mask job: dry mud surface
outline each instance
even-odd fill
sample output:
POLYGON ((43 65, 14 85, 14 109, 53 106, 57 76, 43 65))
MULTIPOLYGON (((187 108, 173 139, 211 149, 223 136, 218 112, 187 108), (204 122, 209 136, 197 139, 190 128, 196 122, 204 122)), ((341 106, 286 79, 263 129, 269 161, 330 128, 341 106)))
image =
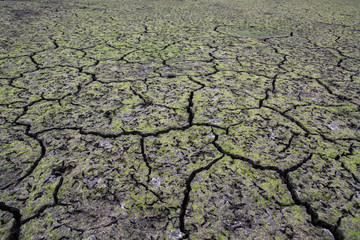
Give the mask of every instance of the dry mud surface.
POLYGON ((189 0, 179 1, 151 0, 7 1, 1 0, 0 11, 0 235, 2 239, 315 239, 360 239, 360 4, 358 0, 283 1, 269 0, 189 0))

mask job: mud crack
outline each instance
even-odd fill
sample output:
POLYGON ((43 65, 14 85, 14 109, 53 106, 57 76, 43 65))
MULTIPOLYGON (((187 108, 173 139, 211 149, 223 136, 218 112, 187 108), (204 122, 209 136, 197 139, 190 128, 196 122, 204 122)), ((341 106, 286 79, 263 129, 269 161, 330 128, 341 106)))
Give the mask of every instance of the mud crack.
POLYGON ((215 164, 225 156, 224 153, 222 156, 211 161, 210 163, 203 167, 197 169, 192 172, 186 180, 186 186, 184 192, 184 197, 181 205, 180 208, 179 220, 180 224, 180 230, 184 235, 181 239, 185 239, 189 238, 190 232, 186 229, 185 222, 186 211, 190 200, 190 195, 192 188, 191 189, 191 184, 196 175, 202 172, 203 171, 208 170, 215 164))

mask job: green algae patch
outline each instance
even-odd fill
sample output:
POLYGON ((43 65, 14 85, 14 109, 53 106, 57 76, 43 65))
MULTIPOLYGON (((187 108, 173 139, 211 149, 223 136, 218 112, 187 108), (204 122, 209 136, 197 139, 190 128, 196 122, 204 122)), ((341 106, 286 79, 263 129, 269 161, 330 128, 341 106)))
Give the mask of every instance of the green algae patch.
POLYGON ((0 233, 2 237, 1 239, 7 239, 9 236, 10 231, 13 224, 15 220, 12 218, 12 214, 9 213, 4 211, 1 211, 0 214, 0 219, 1 223, 0 228, 0 233))
POLYGON ((149 179, 159 179, 153 183, 169 197, 176 199, 181 197, 181 192, 177 192, 175 186, 179 185, 184 186, 186 179, 194 170, 205 166, 214 159, 220 157, 220 153, 214 151, 214 147, 209 143, 214 139, 214 135, 211 132, 210 128, 193 127, 185 132, 181 131, 172 131, 165 135, 155 138, 147 138, 145 144, 149 159, 151 159, 150 165, 152 169, 149 179), (154 183, 158 181, 158 185, 154 183))
POLYGON ((359 216, 358 214, 354 216, 349 216, 345 218, 341 221, 341 227, 344 231, 345 229, 344 234, 346 239, 358 239, 360 235, 359 224, 359 216))
POLYGON ((195 122, 203 122, 227 126, 235 124, 240 121, 243 114, 241 112, 249 108, 254 108, 258 107, 259 102, 264 96, 262 92, 265 91, 268 86, 271 86, 271 79, 251 74, 245 73, 226 72, 224 73, 218 73, 206 78, 201 77, 195 79, 206 84, 206 87, 196 92, 194 99, 195 122), (205 78, 209 83, 204 81, 205 78))
POLYGON ((9 78, 18 77, 21 73, 26 72, 32 71, 36 69, 36 67, 33 63, 29 57, 19 57, 17 58, 8 58, 0 60, 0 78, 9 78))
MULTIPOLYGON (((0 87, 0 103, 6 105, 4 104, 9 104, 23 101, 24 99, 23 100, 20 96, 24 93, 26 93, 26 90, 17 88, 10 86, 4 84, 4 85, 0 87)), ((36 96, 35 99, 33 98, 35 100, 36 100, 36 96)))
POLYGON ((77 69, 66 67, 53 67, 55 68, 43 69, 35 71, 25 74, 21 77, 12 82, 14 86, 19 88, 26 89, 30 96, 34 97, 36 96, 40 98, 40 96, 50 99, 59 99, 63 98, 68 95, 76 92, 81 84, 85 84, 90 81, 90 77, 84 74, 79 74, 77 69))
POLYGON ((124 61, 105 60, 107 61, 101 61, 95 66, 91 66, 84 69, 86 72, 96 74, 97 79, 103 82, 116 82, 129 81, 129 82, 138 80, 142 80, 146 78, 156 77, 160 75, 156 73, 152 70, 156 69, 156 63, 149 62, 148 64, 131 63, 127 63, 124 61))
POLYGON ((312 132, 319 132, 325 135, 330 138, 356 138, 360 135, 356 125, 352 124, 353 119, 357 119, 358 112, 354 105, 349 104, 344 106, 334 106, 330 107, 324 106, 313 106, 315 105, 299 107, 288 114, 301 122, 312 132))
POLYGON ((14 128, 10 126, 3 126, 0 128, 2 133, 0 138, 2 143, 0 149, 1 149, 0 153, 1 163, 0 169, 2 173, 0 178, 1 188, 12 182, 16 179, 22 176, 31 166, 36 160, 40 155, 40 147, 38 142, 30 138, 23 133, 22 129, 18 127, 14 128))
POLYGON ((131 50, 125 51, 121 49, 118 49, 114 47, 112 47, 112 45, 103 44, 105 45, 98 45, 84 51, 87 53, 87 54, 92 56, 92 58, 94 58, 98 60, 105 60, 118 59, 122 58, 125 54, 129 53, 131 50))
POLYGON ((65 66, 75 67, 76 66, 88 66, 94 64, 95 61, 93 59, 89 59, 85 57, 86 54, 82 51, 77 50, 73 49, 63 49, 59 48, 57 49, 47 50, 35 55, 34 57, 35 61, 43 67, 65 66))
POLYGON ((228 134, 223 133, 219 135, 218 143, 226 151, 233 154, 243 156, 248 158, 259 164, 267 166, 276 166, 282 169, 286 169, 303 161, 313 150, 313 144, 316 143, 316 139, 309 139, 304 137, 302 131, 296 125, 279 114, 266 110, 252 110, 241 115, 242 117, 240 121, 229 128, 228 134))
POLYGON ((228 158, 225 158, 207 172, 202 173, 193 180, 190 205, 186 220, 191 232, 190 236, 194 239, 200 239, 207 238, 211 236, 225 236, 229 238, 252 238, 257 237, 266 238, 274 236, 286 238, 287 234, 300 237, 310 234, 314 236, 329 238, 328 234, 309 225, 309 219, 304 208, 294 206, 290 196, 285 186, 276 178, 276 174, 269 172, 259 173, 240 161, 234 161, 228 158), (281 209, 278 204, 283 205, 291 205, 281 209), (213 184, 214 180, 218 183, 213 184), (272 194, 276 192, 276 196, 272 194))
POLYGON ((314 208, 318 210, 319 218, 331 223, 334 224, 343 216, 342 212, 346 209, 353 209, 357 204, 357 198, 353 198, 351 197, 355 189, 353 188, 354 180, 351 175, 342 168, 340 162, 336 162, 335 160, 315 155, 311 161, 297 171, 289 175, 293 178, 293 183, 297 186, 297 190, 299 193, 299 197, 310 203, 314 208), (308 166, 307 170, 304 169, 305 166, 308 166), (342 170, 342 174, 337 174, 342 170))
POLYGON ((344 163, 345 167, 353 174, 358 178, 356 179, 360 179, 359 169, 360 165, 360 161, 358 157, 359 151, 359 146, 357 143, 356 145, 352 145, 351 149, 350 147, 350 152, 344 151, 346 152, 342 154, 340 158, 340 161, 344 163), (345 156, 342 156, 343 155, 345 156))

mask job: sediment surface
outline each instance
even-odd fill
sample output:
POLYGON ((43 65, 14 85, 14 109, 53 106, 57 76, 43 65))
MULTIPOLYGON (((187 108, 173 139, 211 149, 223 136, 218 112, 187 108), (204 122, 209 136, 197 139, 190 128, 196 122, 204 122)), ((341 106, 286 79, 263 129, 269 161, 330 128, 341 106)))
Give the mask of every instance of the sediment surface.
POLYGON ((275 0, 144 0, 12 1, 0 0, 0 238, 5 239, 295 239, 360 239, 360 2, 356 0, 283 1, 275 0))

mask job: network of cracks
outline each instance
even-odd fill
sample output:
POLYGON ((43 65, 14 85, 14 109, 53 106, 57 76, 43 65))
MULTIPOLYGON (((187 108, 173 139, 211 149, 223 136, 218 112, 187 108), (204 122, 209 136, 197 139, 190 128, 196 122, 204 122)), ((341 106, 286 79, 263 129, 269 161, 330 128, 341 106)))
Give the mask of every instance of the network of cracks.
POLYGON ((309 19, 289 24, 280 31, 262 18, 249 23, 245 17, 233 22, 240 10, 231 5, 210 3, 206 6, 186 1, 156 4, 147 2, 120 5, 96 2, 61 3, 57 2, 18 3, 4 1, 0 3, 3 22, 0 55, 0 126, 1 130, 0 233, 7 239, 318 239, 356 239, 360 233, 360 106, 359 47, 355 41, 360 32, 354 27, 342 24, 328 24, 309 19), (210 13, 215 9, 223 11, 215 20, 210 13), (312 30, 303 30, 310 25, 312 30))

